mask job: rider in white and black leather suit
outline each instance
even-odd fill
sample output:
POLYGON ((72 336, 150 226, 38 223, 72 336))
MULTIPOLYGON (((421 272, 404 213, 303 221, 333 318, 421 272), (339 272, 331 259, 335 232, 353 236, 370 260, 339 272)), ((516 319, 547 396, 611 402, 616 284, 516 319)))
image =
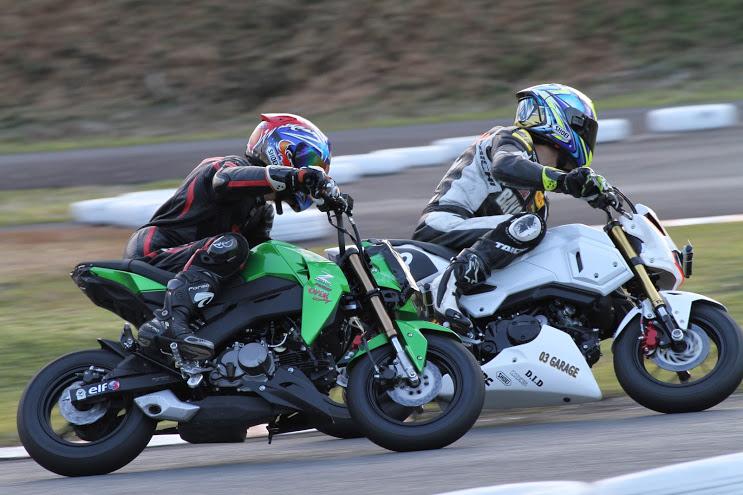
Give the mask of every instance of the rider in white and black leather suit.
POLYGON ((543 191, 566 193, 589 200, 594 198, 608 186, 603 178, 593 173, 589 167, 592 159, 598 125, 592 101, 580 92, 567 86, 555 84, 543 84, 517 92, 519 101, 515 126, 493 128, 482 135, 459 156, 435 189, 435 194, 425 208, 414 233, 413 239, 438 244, 461 251, 452 261, 449 267, 432 285, 435 309, 440 316, 451 323, 465 328, 470 325, 469 319, 458 310, 457 299, 459 295, 473 292, 490 276, 491 270, 505 267, 517 257, 534 248, 545 236, 548 205, 543 191))

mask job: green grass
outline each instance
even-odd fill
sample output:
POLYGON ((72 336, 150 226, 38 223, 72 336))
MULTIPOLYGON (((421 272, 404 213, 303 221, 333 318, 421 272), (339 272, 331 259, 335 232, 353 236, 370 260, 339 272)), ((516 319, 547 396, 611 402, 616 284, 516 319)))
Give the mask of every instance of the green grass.
MULTIPOLYGON (((4 255, 4 263, 0 268, 0 326, 1 332, 0 347, 0 444, 16 444, 15 413, 21 390, 36 370, 54 358, 71 351, 96 347, 95 338, 101 337, 117 339, 122 323, 118 318, 90 303, 69 279, 68 272, 75 262, 87 259, 118 257, 127 235, 112 229, 67 229, 63 232, 37 232, 25 234, 0 234, 0 250, 4 255), (37 251, 45 253, 42 259, 36 256, 37 251), (84 235, 86 243, 78 241, 84 235)), ((743 259, 739 246, 743 245, 743 223, 695 226, 671 229, 671 234, 679 244, 690 238, 696 247, 695 275, 682 289, 702 293, 726 304, 733 317, 743 322, 743 259)), ((610 342, 604 342, 605 355, 593 369, 602 389, 608 396, 620 394, 621 390, 614 377, 609 349, 610 342)))
MULTIPOLYGON (((730 86, 729 81, 717 81, 713 80, 689 83, 677 88, 650 89, 634 91, 630 93, 594 98, 599 114, 604 110, 632 108, 648 108, 671 105, 726 102, 743 100, 743 86, 730 86)), ((42 141, 22 141, 16 140, 0 141, 0 154, 60 151, 76 149, 87 149, 209 140, 245 138, 245 133, 250 131, 242 126, 236 130, 231 123, 229 128, 210 132, 155 135, 78 137, 80 138, 42 141)), ((482 111, 463 111, 452 110, 438 114, 409 117, 392 116, 362 120, 354 119, 350 121, 347 112, 322 115, 312 118, 323 130, 332 131, 378 127, 397 127, 413 125, 510 118, 515 110, 515 105, 501 105, 482 111)))
MULTIPOLYGON (((680 227, 668 229, 677 245, 683 245, 690 239, 695 248, 694 275, 682 286, 682 290, 703 294, 726 305, 727 309, 739 324, 743 324, 743 255, 738 247, 743 245, 743 223, 729 223, 680 227)), ((614 375, 612 360, 610 351, 611 341, 603 341, 602 350, 605 354, 592 369, 606 397, 623 393, 614 375)))

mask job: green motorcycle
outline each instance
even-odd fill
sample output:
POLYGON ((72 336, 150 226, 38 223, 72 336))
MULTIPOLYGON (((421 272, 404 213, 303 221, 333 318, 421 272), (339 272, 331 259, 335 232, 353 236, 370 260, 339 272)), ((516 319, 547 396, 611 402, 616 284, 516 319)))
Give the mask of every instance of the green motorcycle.
MULTIPOLYGON (((177 433, 191 443, 244 441, 247 427, 268 423, 268 436, 314 427, 338 436, 351 436, 357 429, 378 445, 397 452, 441 448, 461 438, 476 421, 484 400, 483 376, 476 361, 452 331, 419 318, 419 290, 404 263, 386 241, 361 242, 353 219, 351 197, 345 196, 325 199, 322 207, 339 233, 340 255, 336 264, 310 251, 277 240, 254 246, 244 269, 194 321, 198 334, 214 342, 218 351, 212 360, 196 362, 184 360, 175 344, 156 357, 140 349, 129 325, 125 325, 119 342, 98 338, 100 349, 75 352, 61 357, 41 369, 28 384, 19 404, 17 422, 20 439, 32 458, 49 471, 68 476, 105 474, 125 466, 143 450, 155 433, 177 433), (351 236, 355 245, 345 248, 345 235, 351 236), (169 421, 171 426, 155 430, 160 421, 169 421), (344 217, 354 232, 344 228, 344 217)), ((73 279, 94 304, 112 311, 137 327, 153 317, 153 311, 162 306, 166 284, 173 274, 138 261, 120 260, 82 263, 72 272, 73 279)))

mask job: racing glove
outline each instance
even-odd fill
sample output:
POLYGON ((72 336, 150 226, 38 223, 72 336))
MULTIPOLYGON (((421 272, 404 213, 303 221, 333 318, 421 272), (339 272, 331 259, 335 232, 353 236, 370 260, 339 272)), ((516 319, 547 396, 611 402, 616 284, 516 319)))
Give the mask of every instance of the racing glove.
POLYGON ((604 177, 593 172, 590 168, 585 167, 581 167, 561 175, 557 179, 557 190, 577 198, 582 198, 590 201, 594 199, 602 193, 611 189, 611 187, 604 177))
POLYGON ((266 175, 272 189, 277 192, 301 192, 308 193, 314 197, 322 197, 327 195, 331 197, 337 197, 340 193, 335 183, 322 169, 314 167, 305 167, 298 169, 281 166, 268 166, 266 169, 266 175))
POLYGON ((305 167, 298 170, 297 175, 297 180, 309 193, 313 197, 317 199, 328 198, 334 199, 340 197, 340 191, 334 180, 327 175, 322 169, 314 167, 305 167))

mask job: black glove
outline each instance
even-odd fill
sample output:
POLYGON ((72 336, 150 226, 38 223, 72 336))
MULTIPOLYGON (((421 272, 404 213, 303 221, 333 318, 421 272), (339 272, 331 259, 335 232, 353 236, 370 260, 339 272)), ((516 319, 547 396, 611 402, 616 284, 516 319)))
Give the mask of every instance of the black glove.
POLYGON ((611 187, 604 177, 593 172, 590 168, 580 167, 569 172, 558 179, 558 186, 563 193, 567 193, 577 198, 582 198, 590 200, 594 199, 600 194, 611 189, 611 187))
POLYGON ((312 196, 317 199, 326 198, 324 197, 334 198, 340 196, 340 191, 335 183, 322 169, 313 167, 305 167, 298 170, 297 181, 312 196))

